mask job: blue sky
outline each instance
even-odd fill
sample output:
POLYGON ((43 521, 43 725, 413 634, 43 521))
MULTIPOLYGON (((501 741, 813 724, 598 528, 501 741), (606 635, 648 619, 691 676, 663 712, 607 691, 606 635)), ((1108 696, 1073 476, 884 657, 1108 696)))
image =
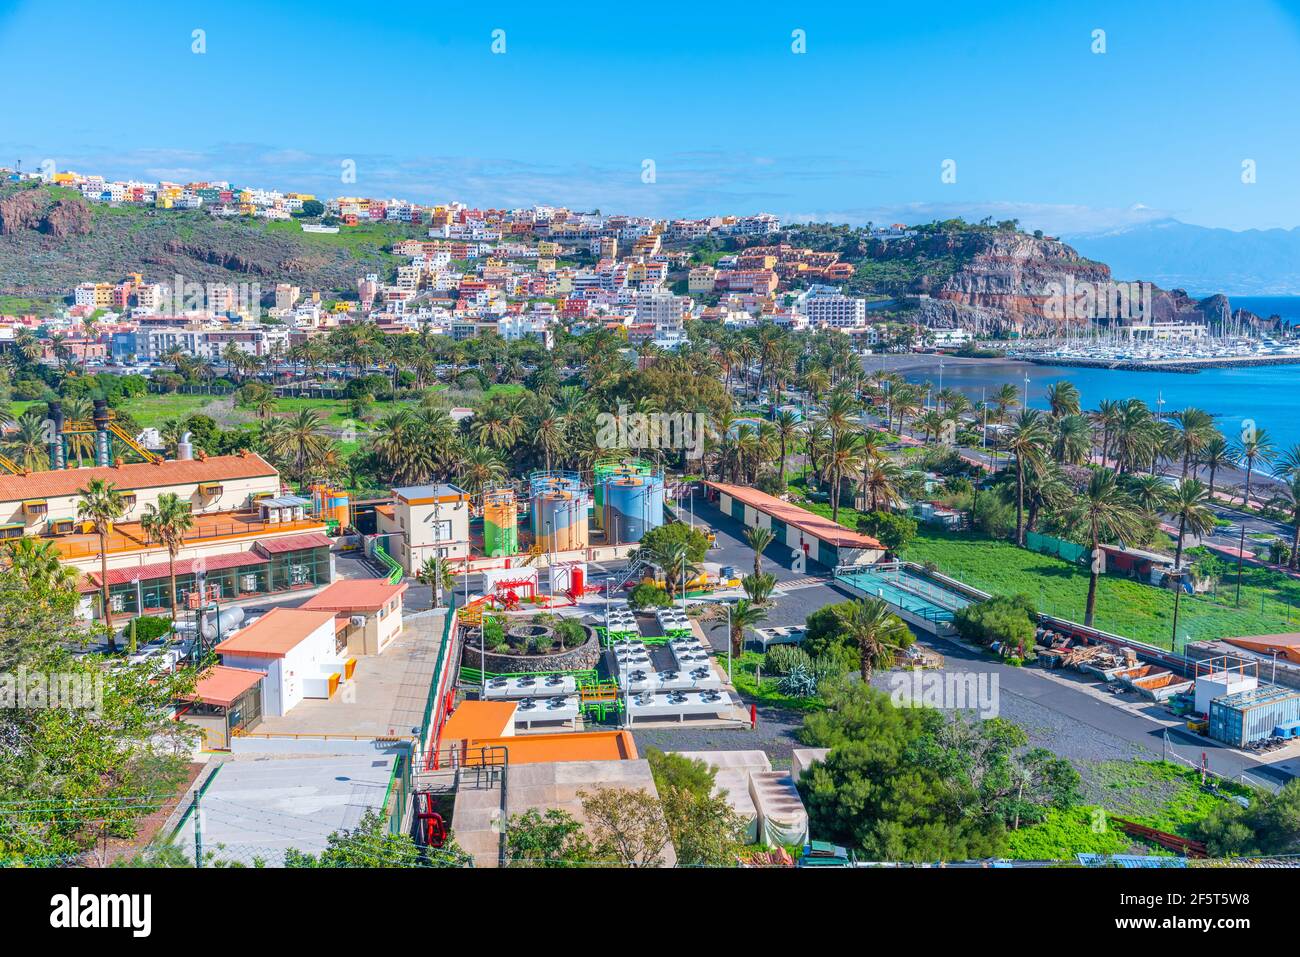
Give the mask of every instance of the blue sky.
POLYGON ((1300 8, 1285 3, 1000 3, 880 2, 852 6, 723 1, 706 4, 495 3, 491 4, 315 3, 46 3, 0 2, 0 163, 54 161, 58 167, 144 178, 221 179, 335 195, 353 193, 510 206, 538 202, 659 215, 770 211, 786 217, 851 222, 928 219, 940 215, 1015 217, 1051 232, 1079 232, 1161 217, 1235 229, 1300 226, 1300 126, 1294 119, 1300 56, 1300 8), (356 161, 356 186, 339 181, 345 159, 356 161), (942 162, 956 161, 956 183, 941 183, 942 162), (790 50, 795 29, 806 31, 806 54, 790 50), (1245 159, 1256 161, 1256 183, 1240 181, 1245 159), (505 30, 506 53, 490 52, 495 29, 505 30), (1092 53, 1093 30, 1105 30, 1106 53, 1092 53), (640 181, 645 159, 655 160, 657 182, 640 181), (205 30, 206 53, 191 52, 195 29, 205 30))

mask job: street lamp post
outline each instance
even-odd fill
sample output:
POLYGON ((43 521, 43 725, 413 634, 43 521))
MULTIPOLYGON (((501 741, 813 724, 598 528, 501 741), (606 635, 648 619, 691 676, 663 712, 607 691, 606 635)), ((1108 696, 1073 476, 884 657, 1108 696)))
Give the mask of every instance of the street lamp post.
POLYGON ((732 610, 732 605, 728 602, 726 603, 727 619, 727 623, 725 639, 726 640, 728 661, 727 667, 729 684, 732 680, 732 647, 731 632, 732 610))

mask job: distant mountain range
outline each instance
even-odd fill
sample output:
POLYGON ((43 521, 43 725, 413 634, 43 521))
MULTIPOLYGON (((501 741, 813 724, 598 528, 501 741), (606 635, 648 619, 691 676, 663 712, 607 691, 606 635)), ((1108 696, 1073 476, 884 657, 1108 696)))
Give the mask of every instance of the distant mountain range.
POLYGON ((1170 218, 1098 232, 1061 236, 1085 257, 1107 263, 1118 280, 1148 279, 1167 289, 1181 288, 1198 297, 1221 291, 1230 295, 1300 295, 1300 228, 1238 231, 1190 225, 1170 218))

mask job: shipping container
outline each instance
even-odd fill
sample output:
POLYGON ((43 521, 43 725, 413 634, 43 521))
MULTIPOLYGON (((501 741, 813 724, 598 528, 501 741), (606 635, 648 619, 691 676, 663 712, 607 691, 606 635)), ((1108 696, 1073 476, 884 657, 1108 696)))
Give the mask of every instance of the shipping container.
POLYGON ((1209 722, 1209 737, 1239 747, 1271 736, 1275 727, 1300 720, 1300 690, 1269 685, 1215 699, 1210 705, 1209 722))

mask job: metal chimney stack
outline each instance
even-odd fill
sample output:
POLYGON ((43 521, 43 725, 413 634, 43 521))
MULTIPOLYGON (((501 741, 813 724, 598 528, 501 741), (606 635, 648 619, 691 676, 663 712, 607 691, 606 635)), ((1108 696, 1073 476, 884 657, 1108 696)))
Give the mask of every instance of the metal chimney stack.
POLYGON ((93 405, 92 421, 95 429, 95 457, 97 466, 109 466, 111 462, 111 454, 109 426, 109 413, 107 401, 102 399, 95 399, 93 405))
POLYGON ((48 438, 51 470, 61 470, 66 468, 66 450, 64 444, 64 415, 60 401, 50 401, 47 406, 50 431, 48 438))
POLYGON ((177 444, 177 453, 176 457, 178 461, 184 461, 193 459, 193 449, 191 439, 191 433, 187 431, 182 435, 177 444))

